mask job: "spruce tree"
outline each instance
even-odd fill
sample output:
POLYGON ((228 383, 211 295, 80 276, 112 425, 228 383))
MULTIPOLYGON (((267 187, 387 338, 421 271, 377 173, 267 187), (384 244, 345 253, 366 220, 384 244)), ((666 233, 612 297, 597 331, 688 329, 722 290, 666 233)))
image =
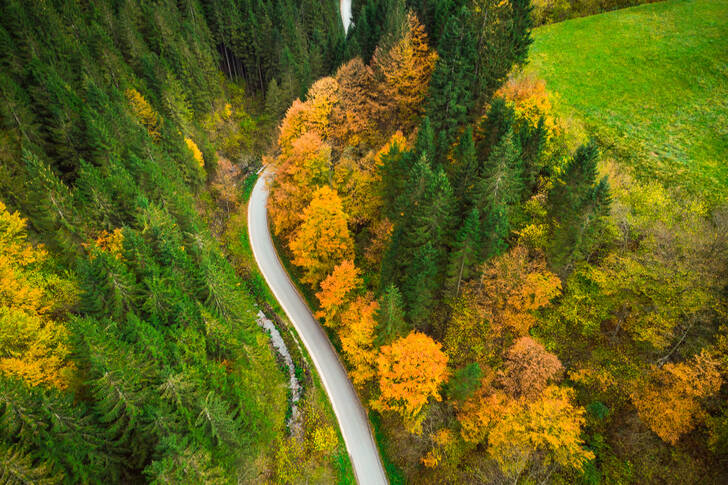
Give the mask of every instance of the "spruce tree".
POLYGON ((450 145, 454 142, 461 127, 465 124, 474 105, 475 69, 477 55, 476 40, 470 28, 468 8, 463 8, 457 15, 453 15, 447 22, 438 50, 439 57, 430 82, 427 113, 432 122, 434 132, 438 134, 436 156, 439 158, 447 155, 450 145))
POLYGON ((397 339, 405 336, 410 329, 405 321, 405 316, 402 296, 397 286, 389 284, 379 299, 379 310, 376 317, 378 322, 377 333, 377 341, 378 345, 387 345, 397 339))
POLYGON ((459 231, 452 250, 449 255, 449 262, 447 270, 447 278, 445 284, 449 294, 455 297, 459 295, 463 281, 470 279, 474 274, 477 263, 480 259, 481 238, 480 229, 481 225, 480 216, 480 211, 476 208, 472 208, 459 231))

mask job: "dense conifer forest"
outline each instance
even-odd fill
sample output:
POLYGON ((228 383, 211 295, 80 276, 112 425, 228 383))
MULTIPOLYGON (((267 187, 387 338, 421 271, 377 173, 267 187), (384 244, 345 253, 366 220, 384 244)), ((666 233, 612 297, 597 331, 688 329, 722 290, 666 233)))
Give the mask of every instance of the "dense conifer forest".
POLYGON ((609 144, 557 114, 558 99, 537 76, 524 72, 535 25, 643 2, 550 2, 523 0, 354 0, 352 27, 345 33, 336 0, 292 0, 3 0, 0 4, 0 483, 354 483, 346 452, 323 394, 302 350, 293 361, 305 389, 300 418, 293 426, 285 371, 256 320, 261 309, 280 324, 290 349, 298 348, 256 268, 247 240, 245 202, 260 167, 274 173, 268 210, 277 246, 336 348, 369 415, 391 483, 724 483, 728 478, 728 210, 724 200, 691 191, 690 184, 667 185, 647 170, 634 172, 625 161, 628 149, 609 144))

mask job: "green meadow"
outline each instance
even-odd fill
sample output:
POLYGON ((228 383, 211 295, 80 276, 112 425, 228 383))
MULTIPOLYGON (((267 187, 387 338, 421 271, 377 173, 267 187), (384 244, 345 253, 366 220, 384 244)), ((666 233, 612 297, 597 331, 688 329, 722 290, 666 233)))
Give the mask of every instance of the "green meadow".
POLYGON ((603 146, 629 159, 639 176, 657 178, 667 185, 683 188, 714 201, 723 200, 728 192, 728 0, 671 0, 540 27, 535 32, 528 70, 545 79, 549 90, 557 94, 557 105, 561 114, 577 120, 599 139, 603 146))

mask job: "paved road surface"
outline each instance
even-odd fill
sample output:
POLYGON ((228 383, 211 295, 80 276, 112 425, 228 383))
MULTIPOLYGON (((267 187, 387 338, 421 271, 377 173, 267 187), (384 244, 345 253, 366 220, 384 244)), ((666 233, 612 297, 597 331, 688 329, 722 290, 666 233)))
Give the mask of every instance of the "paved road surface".
POLYGON ((351 11, 351 0, 340 0, 340 9, 343 26, 345 31, 348 31, 351 21, 352 16, 351 11))
POLYGON ((270 176, 267 172, 263 172, 256 184, 250 198, 248 210, 249 235, 254 256, 260 269, 272 291, 297 331, 308 351, 320 376, 335 412, 359 484, 386 484, 387 480, 381 463, 376 445, 372 436, 367 417, 342 365, 325 332, 314 318, 303 299, 296 289, 278 258, 269 230, 267 212, 268 187, 267 182, 270 176))

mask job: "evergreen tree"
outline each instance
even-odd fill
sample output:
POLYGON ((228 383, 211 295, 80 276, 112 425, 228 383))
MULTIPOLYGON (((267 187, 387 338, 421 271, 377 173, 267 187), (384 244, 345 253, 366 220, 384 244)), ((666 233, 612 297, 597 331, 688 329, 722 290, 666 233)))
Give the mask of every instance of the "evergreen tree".
POLYGON ((430 241, 415 249, 410 262, 407 266, 403 284, 403 295, 407 304, 407 314, 416 328, 423 329, 428 327, 428 319, 435 303, 436 291, 439 286, 438 275, 438 262, 440 255, 430 241))
POLYGON ((611 199, 608 182, 605 177, 598 181, 597 163, 599 155, 597 145, 592 141, 578 148, 574 156, 567 162, 562 175, 549 194, 548 199, 549 214, 553 221, 553 239, 551 251, 555 265, 560 268, 566 268, 573 260, 587 257, 599 239, 595 237, 608 225, 606 219, 610 211, 611 199))
POLYGON ((427 113, 432 122, 433 130, 438 134, 437 151, 434 155, 439 158, 447 155, 450 146, 455 140, 460 129, 465 123, 474 106, 475 70, 477 55, 476 40, 470 29, 469 10, 463 7, 457 15, 451 16, 447 22, 442 38, 438 46, 438 59, 429 86, 427 113))
POLYGON ((453 248, 449 255, 449 261, 445 285, 449 292, 456 298, 459 294, 463 281, 468 280, 474 276, 476 265, 480 258, 481 235, 480 227, 481 223, 479 209, 473 208, 465 219, 464 223, 458 232, 453 248))
POLYGON ((406 336, 410 329, 406 323, 404 310, 402 296, 397 286, 391 284, 386 287, 384 292, 379 299, 379 310, 376 317, 378 322, 377 335, 377 345, 383 345, 389 344, 399 338, 406 336))
POLYGON ((473 137, 472 127, 468 126, 462 135, 454 154, 454 165, 451 171, 452 175, 454 195, 458 201, 461 213, 465 212, 464 210, 469 202, 472 201, 475 184, 477 180, 479 167, 473 137))
POLYGON ((488 100, 505 79, 514 65, 520 65, 526 63, 529 46, 532 42, 531 33, 532 22, 531 17, 531 0, 509 0, 504 2, 497 0, 474 0, 472 20, 474 31, 478 33, 478 61, 476 65, 476 77, 479 82, 479 100, 488 100))

